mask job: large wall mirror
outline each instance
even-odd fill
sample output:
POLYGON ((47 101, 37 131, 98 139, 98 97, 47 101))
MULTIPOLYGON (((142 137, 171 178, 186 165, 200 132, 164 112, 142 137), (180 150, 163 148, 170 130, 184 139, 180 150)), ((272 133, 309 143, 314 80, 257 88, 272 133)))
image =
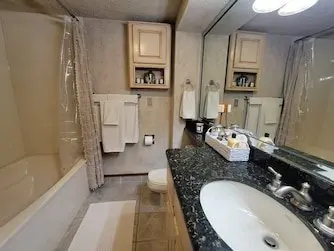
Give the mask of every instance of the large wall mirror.
POLYGON ((292 159, 303 159, 301 166, 334 181, 334 30, 334 21, 332 13, 334 12, 334 0, 320 0, 312 7, 298 14, 286 16, 281 16, 278 11, 262 14, 256 13, 253 8, 254 1, 246 1, 240 0, 233 3, 227 11, 222 11, 220 18, 215 24, 210 27, 204 37, 203 61, 200 110, 201 118, 205 118, 228 127, 234 124, 252 135, 255 147, 259 146, 259 140, 266 135, 275 143, 275 147, 271 147, 269 153, 292 159), (213 92, 218 90, 219 106, 212 106, 213 92), (218 117, 213 116, 209 109, 214 109, 214 115, 218 113, 218 117))

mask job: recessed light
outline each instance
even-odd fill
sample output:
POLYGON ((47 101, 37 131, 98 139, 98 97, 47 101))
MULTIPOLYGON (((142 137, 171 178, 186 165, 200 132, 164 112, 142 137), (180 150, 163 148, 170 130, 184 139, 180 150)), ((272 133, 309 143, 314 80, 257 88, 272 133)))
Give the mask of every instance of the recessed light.
POLYGON ((316 4, 319 0, 291 0, 282 7, 278 12, 279 15, 282 16, 287 16, 296 14, 304 11, 310 8, 316 4))
POLYGON ((267 13, 272 12, 279 9, 291 0, 255 0, 255 2, 253 4, 253 10, 258 13, 267 13))

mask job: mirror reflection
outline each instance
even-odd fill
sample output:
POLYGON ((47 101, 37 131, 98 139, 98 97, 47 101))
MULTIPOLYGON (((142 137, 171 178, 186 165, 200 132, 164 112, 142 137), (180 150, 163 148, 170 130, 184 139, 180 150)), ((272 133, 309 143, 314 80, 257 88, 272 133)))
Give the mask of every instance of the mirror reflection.
POLYGON ((330 178, 334 165, 334 147, 333 140, 334 114, 332 110, 334 99, 334 28, 334 21, 327 10, 334 10, 334 1, 321 0, 302 12, 285 8, 269 6, 265 7, 276 9, 259 9, 259 1, 237 1, 226 15, 222 14, 220 20, 210 28, 204 37, 200 111, 201 118, 228 128, 233 128, 249 137, 249 143, 265 152, 282 156, 290 160, 298 158, 313 164, 315 172, 330 178), (288 15, 284 15, 288 11, 293 11, 288 15))

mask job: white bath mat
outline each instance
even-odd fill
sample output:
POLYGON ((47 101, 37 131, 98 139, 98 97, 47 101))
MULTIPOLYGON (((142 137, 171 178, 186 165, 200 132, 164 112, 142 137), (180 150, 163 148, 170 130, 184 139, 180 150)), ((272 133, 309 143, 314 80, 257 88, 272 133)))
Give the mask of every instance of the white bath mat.
POLYGON ((73 239, 68 251, 132 251, 133 232, 135 213, 136 201, 114 201, 116 202, 97 203, 91 204, 77 232, 73 239))

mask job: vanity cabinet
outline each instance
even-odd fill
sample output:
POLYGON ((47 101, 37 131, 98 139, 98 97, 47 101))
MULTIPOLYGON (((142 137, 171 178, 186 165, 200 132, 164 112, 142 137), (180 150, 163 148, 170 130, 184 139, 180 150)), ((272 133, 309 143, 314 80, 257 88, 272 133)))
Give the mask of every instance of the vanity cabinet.
POLYGON ((128 22, 128 41, 130 77, 130 88, 162 89, 168 89, 170 85, 170 71, 171 49, 171 29, 169 24, 140 22, 128 22), (147 72, 154 76, 152 81, 145 78, 147 72))
POLYGON ((229 50, 228 63, 227 75, 226 80, 225 90, 230 91, 257 91, 259 85, 262 65, 265 45, 265 35, 261 33, 247 32, 240 32, 233 33, 230 38, 229 50))
POLYGON ((168 196, 167 207, 170 214, 173 215, 174 224, 176 236, 176 250, 179 251, 193 251, 193 249, 189 236, 185 222, 182 210, 176 193, 172 176, 170 169, 168 169, 167 180, 168 184, 168 188, 167 195, 168 196))

